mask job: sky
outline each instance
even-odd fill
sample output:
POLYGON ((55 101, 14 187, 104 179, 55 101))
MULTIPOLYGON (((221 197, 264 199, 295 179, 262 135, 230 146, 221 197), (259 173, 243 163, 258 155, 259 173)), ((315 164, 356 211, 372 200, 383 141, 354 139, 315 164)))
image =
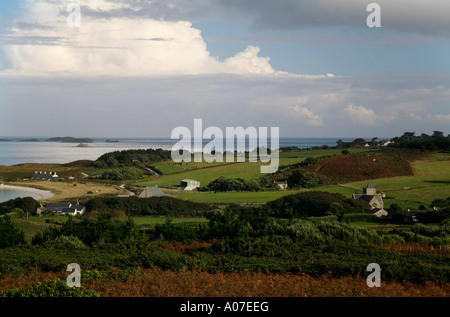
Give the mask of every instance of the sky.
POLYGON ((378 0, 380 27, 369 27, 367 6, 374 1, 355 0, 101 0, 22 0, 18 1, 2 1, 0 5, 0 136, 42 136, 170 138, 172 130, 181 125, 193 130, 194 118, 203 119, 203 127, 279 127, 281 137, 370 137, 387 138, 402 135, 405 131, 431 134, 436 130, 450 134, 450 2, 445 0, 378 0))

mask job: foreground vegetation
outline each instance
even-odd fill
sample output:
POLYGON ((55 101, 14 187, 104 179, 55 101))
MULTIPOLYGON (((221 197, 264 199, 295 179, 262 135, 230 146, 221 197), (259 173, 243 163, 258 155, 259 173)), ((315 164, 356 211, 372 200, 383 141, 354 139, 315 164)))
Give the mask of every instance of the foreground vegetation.
MULTIPOLYGON (((340 142, 337 148, 304 151, 289 149, 281 153, 279 173, 261 176, 258 163, 193 163, 173 164, 165 151, 126 151, 107 154, 95 162, 76 162, 60 166, 64 175, 76 175, 74 180, 44 183, 22 180, 16 183, 52 188, 57 198, 74 199, 79 198, 86 203, 87 213, 80 217, 38 217, 33 215, 37 202, 31 199, 20 199, 0 204, 0 296, 12 297, 45 296, 374 296, 448 296, 450 273, 449 247, 450 241, 449 154, 445 152, 423 152, 423 148, 444 151, 447 141, 437 134, 431 141, 424 136, 419 139, 404 135, 392 149, 379 149, 373 139, 371 148, 351 148, 362 141, 348 143, 340 142), (351 199, 352 194, 360 191, 369 182, 386 194, 385 207, 391 216, 381 219, 366 212, 371 208, 364 202, 351 199), (150 185, 158 185, 175 197, 156 197, 144 199, 117 196, 150 185), (82 288, 76 291, 65 286, 66 268, 69 263, 78 263, 82 269, 82 288), (366 283, 368 263, 378 263, 382 270, 382 288, 368 288, 366 283), (202 190, 191 192, 179 191, 173 188, 185 177, 202 181, 202 190), (288 180, 288 190, 280 190, 273 181, 288 180), (420 209, 414 220, 407 212, 407 208, 420 209)), ((0 177, 14 179, 21 167, 0 168, 0 177)), ((21 166, 34 171, 37 166, 21 166)))
MULTIPOLYGON (((56 288, 62 296, 96 296, 100 294, 116 294, 110 285, 123 285, 123 292, 138 293, 143 296, 174 294, 198 296, 209 292, 196 287, 181 291, 181 285, 194 277, 204 279, 211 287, 220 281, 225 284, 221 293, 218 289, 210 295, 223 296, 233 288, 237 294, 293 296, 300 294, 308 295, 310 289, 296 287, 293 281, 306 281, 311 285, 324 285, 324 277, 329 276, 331 285, 336 285, 334 296, 342 296, 346 294, 380 296, 390 288, 399 294, 426 296, 446 294, 450 277, 449 244, 450 228, 447 220, 434 224, 394 225, 382 222, 363 213, 347 214, 338 221, 336 215, 300 218, 294 214, 289 217, 269 208, 230 206, 222 210, 213 210, 206 214, 207 222, 191 226, 176 224, 170 220, 150 226, 139 226, 129 218, 123 219, 120 214, 109 211, 91 214, 77 219, 70 218, 58 225, 52 225, 36 234, 29 243, 24 241, 22 231, 15 229, 9 217, 3 217, 2 236, 16 236, 13 244, 4 245, 0 251, 0 280, 9 281, 1 286, 2 296, 29 296, 34 292, 46 293, 49 288, 56 288), (50 283, 47 278, 37 285, 13 283, 10 277, 36 271, 42 276, 62 276, 67 264, 77 262, 83 269, 83 292, 75 294, 69 292, 58 282, 50 283), (361 283, 367 275, 366 266, 374 261, 382 267, 382 280, 389 288, 379 292, 362 289, 361 283), (182 276, 184 280, 167 289, 149 279, 160 271, 163 277, 182 276), (256 286, 244 292, 239 277, 245 278, 256 286), (268 285, 277 285, 285 280, 289 280, 288 288, 274 290, 268 285), (354 224, 361 220, 373 221, 376 227, 365 227, 354 224), (344 286, 349 280, 357 284, 344 286), (135 282, 140 286, 139 290, 131 285, 135 282), (413 285, 418 285, 413 292, 413 285)), ((316 290, 309 295, 332 294, 329 292, 316 290)))

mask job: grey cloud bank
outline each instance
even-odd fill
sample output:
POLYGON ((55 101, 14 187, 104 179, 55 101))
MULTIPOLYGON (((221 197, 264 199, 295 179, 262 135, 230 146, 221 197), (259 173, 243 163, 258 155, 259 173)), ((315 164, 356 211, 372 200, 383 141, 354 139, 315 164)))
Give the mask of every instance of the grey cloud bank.
POLYGON ((324 78, 278 78, 244 77, 237 75, 226 75, 178 76, 154 78, 117 78, 84 80, 80 79, 29 79, 25 82, 18 80, 1 80, 4 100, 9 101, 0 109, 0 116, 10 118, 0 127, 0 135, 51 135, 55 134, 78 135, 81 129, 84 135, 94 136, 151 137, 168 137, 175 126, 190 126, 195 118, 203 118, 205 125, 223 127, 230 126, 280 126, 280 135, 301 137, 341 135, 346 136, 380 136, 399 135, 406 131, 422 131, 445 130, 450 123, 448 108, 450 100, 450 75, 386 73, 371 77, 355 78, 346 77, 324 78), (48 126, 38 122, 52 122, 48 126))

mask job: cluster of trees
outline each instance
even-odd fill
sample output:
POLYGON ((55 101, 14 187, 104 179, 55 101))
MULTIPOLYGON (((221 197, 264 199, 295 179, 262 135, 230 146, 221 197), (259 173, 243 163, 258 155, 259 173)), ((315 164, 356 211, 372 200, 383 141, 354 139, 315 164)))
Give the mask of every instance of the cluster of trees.
POLYGON ((290 188, 313 188, 318 187, 320 183, 320 179, 318 175, 316 173, 303 170, 299 169, 297 169, 292 172, 287 179, 287 183, 290 188))
POLYGON ((340 220, 344 214, 357 213, 365 213, 371 210, 371 206, 363 200, 355 200, 351 198, 348 198, 339 193, 332 193, 316 191, 310 191, 284 196, 268 203, 262 207, 267 210, 270 215, 279 218, 286 218, 290 219, 294 218, 311 217, 320 217, 330 215, 336 215, 340 220))
MULTIPOLYGON (((424 224, 435 223, 433 224, 444 223, 450 221, 450 196, 446 199, 437 199, 432 202, 429 209, 422 205, 420 206, 420 210, 415 216, 417 221, 424 224)), ((389 214, 389 220, 395 223, 412 222, 412 216, 407 214, 407 211, 398 204, 394 202, 387 210, 389 214)))
POLYGON ((450 135, 444 136, 444 133, 440 131, 434 131, 431 136, 423 133, 419 136, 415 136, 415 132, 405 132, 402 136, 393 138, 394 143, 390 143, 389 147, 399 148, 403 148, 434 151, 439 150, 450 151, 450 135))
POLYGON ((171 151, 160 149, 143 149, 141 150, 129 150, 117 151, 106 153, 99 157, 96 161, 92 163, 94 167, 104 168, 125 167, 130 167, 134 166, 143 168, 150 165, 155 162, 159 162, 163 160, 167 160, 171 159, 171 151))
POLYGON ((266 177, 262 177, 258 179, 247 180, 240 178, 227 178, 222 176, 210 182, 207 186, 200 189, 202 191, 228 192, 233 191, 258 191, 264 189, 270 188, 274 188, 277 186, 266 177))
POLYGON ((52 226, 41 232, 39 232, 32 238, 32 245, 54 245, 60 242, 61 237, 66 237, 66 244, 72 247, 77 246, 80 248, 85 245, 90 246, 101 244, 121 243, 129 241, 135 243, 139 241, 143 238, 143 234, 134 223, 129 220, 123 222, 111 220, 100 216, 98 219, 93 220, 83 217, 81 221, 75 221, 71 218, 60 226, 52 226))
POLYGON ((164 196, 165 197, 152 197, 143 199, 136 197, 125 197, 121 198, 117 197, 110 198, 100 197, 96 197, 91 199, 86 202, 86 208, 87 212, 99 211, 109 213, 116 211, 122 211, 128 216, 164 216, 175 217, 179 216, 190 217, 202 217, 208 212, 212 210, 211 206, 207 204, 178 199, 164 196))
POLYGON ((361 148, 365 147, 366 144, 372 145, 376 145, 377 143, 377 139, 379 139, 375 137, 370 141, 369 142, 362 138, 357 138, 352 141, 348 142, 345 142, 341 140, 338 140, 336 143, 336 148, 339 149, 357 148, 361 148))
POLYGON ((35 214, 36 210, 40 207, 40 205, 34 198, 30 197, 25 197, 23 198, 17 198, 0 203, 0 215, 8 213, 14 210, 14 209, 19 210, 26 214, 27 213, 30 215, 35 214))

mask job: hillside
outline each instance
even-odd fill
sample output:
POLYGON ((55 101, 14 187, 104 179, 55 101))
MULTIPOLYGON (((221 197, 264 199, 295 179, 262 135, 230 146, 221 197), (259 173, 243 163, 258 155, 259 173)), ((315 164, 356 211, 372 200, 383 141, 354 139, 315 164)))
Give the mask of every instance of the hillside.
POLYGON ((383 178, 401 176, 413 176, 414 172, 410 162, 423 156, 424 153, 401 151, 376 151, 336 156, 319 160, 316 164, 302 168, 342 183, 347 182, 378 178, 383 178))

